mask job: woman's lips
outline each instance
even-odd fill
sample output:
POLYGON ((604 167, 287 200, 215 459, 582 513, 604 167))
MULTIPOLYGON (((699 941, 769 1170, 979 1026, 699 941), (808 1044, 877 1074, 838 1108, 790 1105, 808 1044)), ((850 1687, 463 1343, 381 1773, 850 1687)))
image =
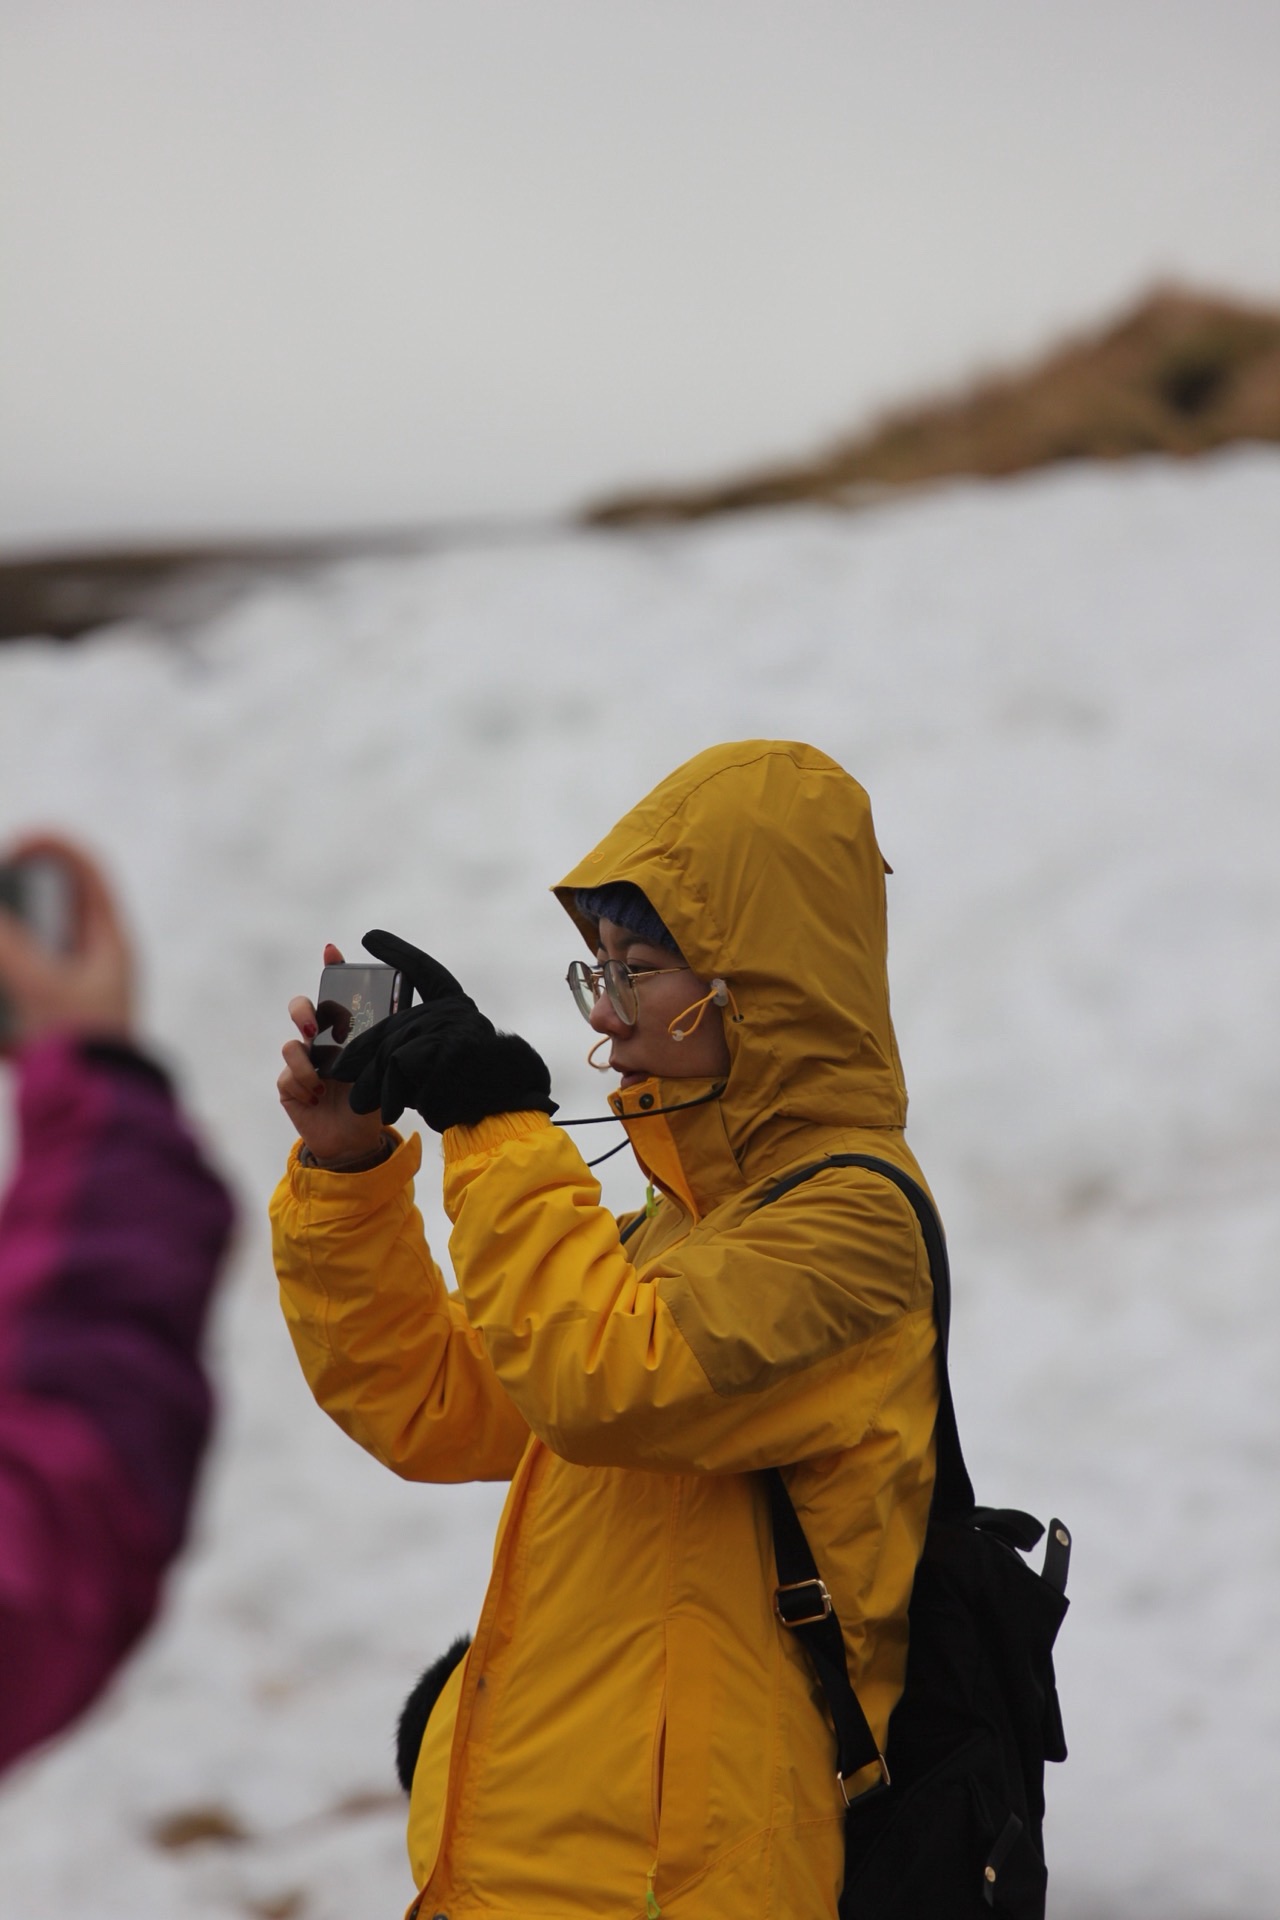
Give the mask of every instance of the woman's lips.
POLYGON ((623 1069, 621 1073, 620 1086, 624 1088, 638 1083, 649 1077, 647 1074, 633 1069, 623 1069))

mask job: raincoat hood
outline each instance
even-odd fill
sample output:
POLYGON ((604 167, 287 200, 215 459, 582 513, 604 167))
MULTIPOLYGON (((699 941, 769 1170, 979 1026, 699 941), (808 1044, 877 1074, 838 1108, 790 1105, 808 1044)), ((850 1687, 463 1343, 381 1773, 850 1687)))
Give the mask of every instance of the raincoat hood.
MULTIPOLYGON (((837 1127, 902 1128, 908 1101, 888 1003, 885 863, 877 843, 867 793, 835 761, 804 743, 758 740, 715 746, 688 760, 627 813, 553 890, 594 951, 597 929, 576 907, 575 892, 627 880, 643 890, 694 969, 703 977, 723 976, 738 1008, 725 1010, 725 1029, 731 1064, 720 1108, 728 1143, 738 1158, 765 1131, 787 1121, 837 1127)), ((694 1097, 701 1083, 671 1079, 658 1083, 663 1106, 694 1097)))

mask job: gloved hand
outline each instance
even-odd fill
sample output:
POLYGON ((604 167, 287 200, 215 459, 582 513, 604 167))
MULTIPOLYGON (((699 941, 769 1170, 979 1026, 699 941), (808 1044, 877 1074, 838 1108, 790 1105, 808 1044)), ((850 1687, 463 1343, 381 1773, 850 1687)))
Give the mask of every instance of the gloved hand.
POLYGON ((454 1125, 473 1125, 494 1114, 519 1111, 556 1112, 547 1067, 535 1050, 519 1036, 498 1033, 448 970, 430 956, 390 933, 376 930, 366 935, 362 944, 374 958, 398 968, 412 984, 424 1004, 402 1009, 349 1043, 335 1064, 331 1077, 352 1083, 350 1105, 358 1114, 380 1110, 383 1123, 394 1124, 408 1105, 416 1109, 431 1128, 441 1132, 454 1125))

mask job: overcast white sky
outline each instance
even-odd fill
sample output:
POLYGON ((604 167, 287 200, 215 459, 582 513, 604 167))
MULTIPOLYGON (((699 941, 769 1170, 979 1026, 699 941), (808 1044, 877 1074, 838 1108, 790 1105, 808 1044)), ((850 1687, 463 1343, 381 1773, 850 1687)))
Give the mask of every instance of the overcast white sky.
POLYGON ((884 0, 53 0, 0 0, 0 544, 12 550, 104 538, 357 527, 560 510, 615 485, 702 476, 821 442, 881 405, 1041 346, 1068 325, 1098 319, 1163 275, 1280 300, 1280 4, 1275 0, 884 0))

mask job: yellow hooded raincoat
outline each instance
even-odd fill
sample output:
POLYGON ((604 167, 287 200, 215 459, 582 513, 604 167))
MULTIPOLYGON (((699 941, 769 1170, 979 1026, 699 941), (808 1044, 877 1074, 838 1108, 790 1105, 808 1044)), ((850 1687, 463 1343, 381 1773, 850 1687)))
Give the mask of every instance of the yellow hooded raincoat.
POLYGON ((572 1138, 541 1114, 510 1114, 444 1135, 444 1191, 458 1291, 448 1295, 412 1202, 416 1136, 371 1172, 345 1176, 291 1165, 272 1203, 284 1313, 315 1396, 345 1431, 403 1477, 432 1481, 511 1478, 489 1585, 470 1656, 454 1673, 428 1724, 412 1792, 409 1843, 422 1920, 817 1920, 834 1915, 841 1875, 843 1804, 834 1771, 834 1737, 802 1651, 774 1619, 772 1541, 759 1468, 785 1464, 793 1499, 844 1627, 851 1677, 881 1743, 904 1673, 907 1607, 933 1478, 934 1334, 927 1262, 911 1208, 890 1182, 857 1168, 831 1169, 756 1212, 777 1176, 834 1152, 872 1151, 921 1176, 902 1136, 906 1099, 887 994, 884 869, 864 791, 824 754, 791 743, 749 742, 702 753, 636 806, 556 890, 592 946, 572 893, 626 880, 643 889, 697 972, 729 981, 740 1018, 725 1017, 731 1065, 723 1093, 675 1114, 655 1112, 716 1092, 707 1081, 649 1080, 610 1096, 660 1203, 625 1245, 572 1138))

